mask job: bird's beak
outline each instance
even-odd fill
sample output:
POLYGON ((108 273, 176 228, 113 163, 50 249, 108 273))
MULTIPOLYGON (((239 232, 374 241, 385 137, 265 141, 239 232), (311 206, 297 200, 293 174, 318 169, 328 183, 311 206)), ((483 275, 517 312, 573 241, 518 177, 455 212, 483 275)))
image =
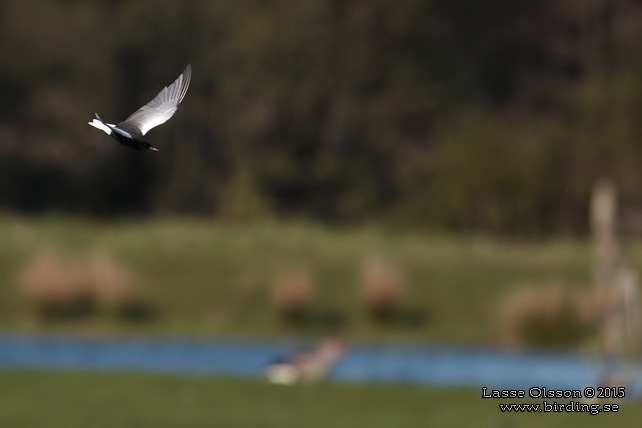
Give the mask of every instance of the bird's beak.
POLYGON ((157 152, 160 150, 158 149, 150 146, 149 149, 150 150, 157 152))

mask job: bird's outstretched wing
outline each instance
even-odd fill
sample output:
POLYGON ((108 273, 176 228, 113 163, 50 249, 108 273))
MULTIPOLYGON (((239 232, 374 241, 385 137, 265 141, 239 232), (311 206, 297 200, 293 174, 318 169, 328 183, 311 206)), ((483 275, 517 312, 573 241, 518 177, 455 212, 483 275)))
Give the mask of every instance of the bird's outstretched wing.
POLYGON ((162 90, 155 98, 128 117, 128 118, 120 124, 131 126, 137 128, 143 136, 151 129, 159 125, 164 123, 173 116, 184 97, 188 89, 191 78, 191 65, 188 65, 182 74, 170 85, 162 90))

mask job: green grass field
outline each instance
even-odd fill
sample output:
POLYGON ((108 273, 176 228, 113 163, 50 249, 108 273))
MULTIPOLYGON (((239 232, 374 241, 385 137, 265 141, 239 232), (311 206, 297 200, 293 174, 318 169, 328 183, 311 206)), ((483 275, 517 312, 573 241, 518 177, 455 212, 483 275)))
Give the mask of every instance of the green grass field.
POLYGON ((258 381, 166 377, 142 375, 63 373, 0 373, 0 426, 16 428, 46 427, 51 428, 76 428, 127 427, 145 428, 178 427, 186 428, 209 427, 311 428, 316 427, 458 427, 467 428, 472 426, 486 428, 569 427, 637 426, 642 415, 642 407, 622 404, 617 414, 566 413, 504 414, 499 411, 499 400, 482 399, 479 391, 467 389, 430 389, 390 385, 351 385, 326 383, 288 387, 271 385, 258 381))
MULTIPOLYGON (((332 229, 306 224, 265 223, 236 227, 223 224, 183 220, 125 221, 113 223, 90 222, 86 220, 54 217, 31 220, 2 216, 0 220, 0 277, 7 279, 0 288, 0 328, 13 330, 70 329, 101 333, 135 333, 171 335, 272 337, 287 335, 308 335, 325 332, 320 327, 283 325, 267 302, 267 288, 276 273, 304 267, 315 273, 320 289, 317 305, 322 311, 341 315, 341 328, 348 337, 370 340, 388 339, 461 343, 488 343, 494 339, 497 301, 509 288, 522 284, 547 284, 553 281, 585 288, 590 282, 590 252, 586 243, 564 240, 532 243, 500 241, 477 237, 456 238, 418 233, 399 234, 374 228, 352 229, 332 229), (17 291, 16 272, 39 248, 56 247, 68 252, 80 254, 99 248, 109 251, 136 273, 146 301, 156 310, 156 316, 144 322, 128 323, 106 316, 55 323, 37 321, 24 298, 17 291), (408 279, 410 304, 422 314, 421 321, 412 326, 403 325, 379 326, 366 317, 357 290, 360 260, 371 254, 380 254, 396 263, 408 279)), ((640 249, 632 248, 633 260, 642 259, 640 249)))
POLYGON ((101 223, 69 218, 49 218, 28 220, 0 216, 0 277, 8 279, 0 288, 0 326, 5 329, 18 330, 63 328, 102 333, 145 333, 169 335, 246 336, 267 337, 324 333, 319 326, 285 326, 268 304, 267 288, 276 273, 304 267, 315 273, 320 289, 317 305, 320 310, 341 315, 343 332, 350 337, 372 340, 382 339, 486 343, 493 340, 497 301, 509 288, 526 283, 542 284, 557 282, 581 287, 588 285, 590 278, 590 253, 587 244, 567 240, 533 243, 502 242, 483 238, 456 238, 424 234, 398 234, 371 228, 352 230, 331 229, 307 224, 263 223, 245 227, 184 220, 165 220, 101 223), (158 314, 145 322, 129 323, 102 316, 53 324, 34 321, 33 312, 17 290, 15 273, 39 248, 56 247, 68 252, 81 254, 97 248, 108 250, 135 272, 146 300, 158 314), (422 313, 421 321, 412 327, 404 325, 378 326, 365 315, 357 290, 359 266, 362 258, 378 253, 394 262, 408 278, 410 306, 422 313))
MULTIPOLYGON (((589 287, 591 252, 587 243, 569 240, 538 242, 509 242, 477 237, 453 237, 416 233, 399 234, 375 228, 332 229, 306 224, 266 223, 244 226, 181 220, 126 221, 107 223, 56 217, 27 220, 6 216, 0 217, 0 278, 6 279, 0 286, 0 329, 12 331, 72 330, 99 334, 173 335, 211 337, 262 337, 307 336, 325 333, 322 327, 284 325, 275 315, 266 298, 269 283, 276 273, 305 267, 314 272, 320 287, 318 308, 343 315, 345 323, 341 326, 348 340, 429 341, 440 343, 489 344, 495 340, 496 307, 503 294, 517 285, 561 283, 577 287, 589 287), (79 256, 97 248, 109 251, 136 273, 147 302, 156 310, 156 316, 141 322, 128 322, 103 314, 66 321, 40 320, 17 289, 16 272, 35 252, 45 247, 55 247, 79 256), (365 314, 357 294, 358 270, 362 257, 379 253, 397 264, 406 275, 410 289, 409 304, 424 311, 425 317, 418 325, 375 325, 365 314)), ((501 414, 495 401, 482 399, 480 391, 467 389, 435 389, 398 385, 351 385, 327 383, 281 387, 255 381, 170 377, 134 374, 0 372, 0 427, 214 427, 417 427, 497 427, 634 426, 642 415, 642 407, 624 404, 618 414, 501 414)), ((628 259, 640 267, 642 248, 635 245, 627 248, 628 259)))

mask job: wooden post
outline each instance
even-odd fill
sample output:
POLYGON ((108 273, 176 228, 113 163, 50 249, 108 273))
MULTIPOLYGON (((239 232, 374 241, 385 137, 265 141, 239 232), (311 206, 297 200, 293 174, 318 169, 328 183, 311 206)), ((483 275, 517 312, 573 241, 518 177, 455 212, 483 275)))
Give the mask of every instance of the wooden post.
POLYGON ((620 262, 620 251, 616 233, 616 191, 611 181, 603 179, 596 184, 593 190, 590 207, 590 223, 593 241, 593 281, 598 293, 606 290, 612 283, 620 262))
POLYGON ((637 274, 623 259, 616 232, 617 216, 616 204, 617 200, 615 188, 609 180, 601 180, 596 185, 593 191, 590 210, 591 228, 593 240, 593 278, 596 295, 603 305, 604 310, 602 320, 603 345, 606 353, 612 355, 619 355, 626 351, 636 350, 638 342, 639 313, 640 309, 637 274))

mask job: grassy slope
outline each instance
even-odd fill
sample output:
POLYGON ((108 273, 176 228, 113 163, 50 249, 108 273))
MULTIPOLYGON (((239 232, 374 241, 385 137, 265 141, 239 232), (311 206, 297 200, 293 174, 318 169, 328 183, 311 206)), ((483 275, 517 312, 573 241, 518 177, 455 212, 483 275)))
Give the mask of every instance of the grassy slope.
POLYGON ((642 416, 642 407, 623 404, 617 414, 591 416, 587 414, 502 414, 498 409, 499 400, 482 399, 478 391, 454 389, 431 390, 390 385, 352 385, 324 384, 289 387, 275 386, 260 382, 238 380, 181 378, 139 375, 118 375, 70 373, 0 373, 0 427, 90 428, 109 427, 260 427, 265 428, 312 427, 412 427, 423 426, 446 427, 497 427, 509 426, 514 428, 583 426, 588 428, 602 426, 634 426, 642 416))
POLYGON ((532 244, 510 244, 477 238, 456 239, 429 235, 387 233, 373 229, 355 230, 334 230, 299 224, 264 224, 235 228, 219 224, 171 220, 103 224, 79 220, 54 218, 29 221, 0 216, 0 277, 8 280, 0 286, 0 327, 13 329, 48 328, 52 325, 34 324, 26 305, 15 290, 15 271, 36 249, 49 245, 80 253, 96 248, 107 248, 137 273, 147 298, 160 310, 157 319, 136 326, 124 324, 105 317, 77 322, 72 327, 91 331, 160 333, 164 334, 273 336, 311 333, 286 328, 276 319, 266 303, 265 290, 275 272, 305 266, 314 269, 321 287, 320 305, 325 309, 338 311, 347 317, 346 328, 349 336, 370 339, 392 337, 396 339, 433 340, 451 342, 476 342, 489 340, 493 334, 493 314, 498 298, 507 288, 521 283, 559 281, 579 285, 588 283, 590 254, 586 245, 567 241, 532 244), (426 322, 415 328, 375 328, 362 313, 357 297, 358 266, 362 257, 369 254, 383 254, 396 262, 406 272, 411 288, 412 305, 425 309, 426 322))
MULTIPOLYGON (((305 265, 315 269, 322 287, 321 304, 347 313, 350 337, 474 342, 485 341, 493 336, 493 310, 498 296, 509 287, 520 283, 558 281, 579 285, 588 283, 590 254, 585 245, 571 242, 508 244, 479 239, 458 239, 421 235, 396 235, 375 230, 347 231, 329 230, 307 225, 257 225, 247 228, 232 228, 217 224, 165 220, 103 224, 66 219, 46 219, 31 222, 0 217, 0 278, 7 279, 0 286, 0 326, 4 329, 67 328, 120 333, 271 336, 304 332, 283 328, 266 306, 263 290, 274 271, 305 265), (158 319, 136 326, 101 317, 65 325, 45 325, 33 322, 13 283, 14 271, 34 250, 49 244, 79 253, 98 247, 109 249, 138 273, 149 300, 161 310, 158 319), (427 322, 415 329, 399 328, 375 329, 361 314, 356 297, 357 266, 362 256, 379 252, 396 261, 407 273, 412 287, 413 304, 427 308, 427 322)), ((442 389, 434 390, 404 386, 319 384, 284 388, 251 381, 163 377, 127 374, 119 375, 71 373, 0 373, 0 427, 196 427, 223 426, 246 427, 370 427, 437 426, 524 427, 603 426, 604 422, 630 427, 642 417, 642 409, 625 405, 617 415, 557 414, 501 415, 495 401, 481 400, 479 391, 442 389)), ((642 258, 637 246, 628 251, 635 261, 642 258)))
POLYGON ((275 272, 305 266, 315 271, 321 287, 320 307, 342 313, 347 317, 346 329, 349 335, 371 339, 386 336, 400 338, 457 342, 486 340, 493 335, 493 312, 498 297, 509 287, 526 282, 562 281, 567 283, 586 284, 589 276, 589 254, 585 245, 569 242, 530 244, 504 244, 482 239, 456 239, 425 235, 399 235, 372 230, 330 230, 308 225, 266 224, 235 228, 218 224, 169 220, 101 224, 69 219, 47 219, 29 222, 5 217, 0 219, 0 239, 4 247, 0 255, 0 278, 4 278, 0 292, 0 324, 6 328, 17 329, 32 328, 26 305, 15 290, 15 270, 37 247, 54 246, 80 253, 96 248, 107 248, 136 271, 149 302, 158 308, 159 317, 139 326, 125 325, 103 318, 76 323, 75 327, 92 330, 129 332, 136 331, 168 334, 276 336, 281 334, 310 333, 284 329, 266 305, 265 289, 275 272), (426 310, 426 322, 418 327, 377 329, 363 316, 357 297, 358 266, 362 257, 370 254, 383 254, 398 263, 409 279, 413 304, 426 310))

